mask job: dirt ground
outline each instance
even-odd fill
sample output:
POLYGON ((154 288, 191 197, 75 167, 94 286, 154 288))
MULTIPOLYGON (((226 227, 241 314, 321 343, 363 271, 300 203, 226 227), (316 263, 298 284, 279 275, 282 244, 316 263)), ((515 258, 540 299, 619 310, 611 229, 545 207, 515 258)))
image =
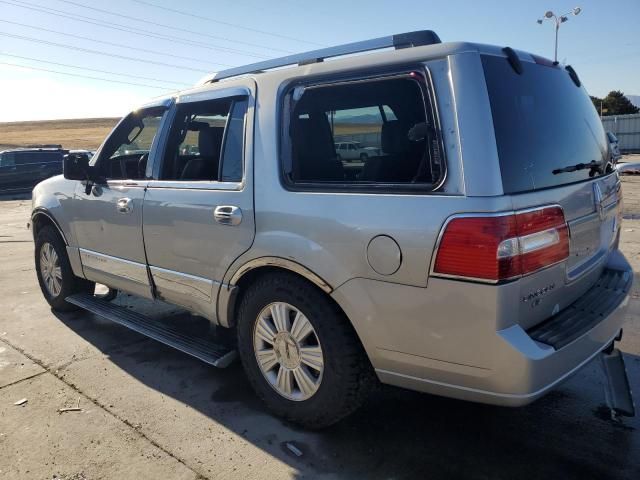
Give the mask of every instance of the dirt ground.
POLYGON ((80 119, 22 122, 0 122, 0 150, 38 144, 59 144, 68 149, 96 149, 117 123, 118 118, 96 118, 94 119, 80 119))
MULTIPOLYGON (((33 268, 33 245, 26 224, 31 203, 28 199, 0 199, 0 462, 1 479, 246 479, 342 478, 387 479, 436 478, 495 479, 640 479, 640 418, 612 421, 604 403, 603 378, 598 361, 594 362, 544 398, 525 408, 510 409, 467 403, 391 388, 382 388, 360 411, 337 425, 322 432, 305 432, 273 418, 254 396, 238 363, 224 370, 216 369, 117 325, 83 312, 62 315, 51 311, 41 295, 33 268), (78 406, 82 410, 57 413, 60 408, 78 406), (290 442, 303 453, 299 457, 286 446, 290 442), (14 403, 26 399, 22 406, 14 403)), ((625 206, 621 247, 636 270, 640 272, 640 210, 640 177, 624 178, 625 206)), ((637 272, 621 347, 625 357, 633 390, 640 391, 640 285, 637 272)))

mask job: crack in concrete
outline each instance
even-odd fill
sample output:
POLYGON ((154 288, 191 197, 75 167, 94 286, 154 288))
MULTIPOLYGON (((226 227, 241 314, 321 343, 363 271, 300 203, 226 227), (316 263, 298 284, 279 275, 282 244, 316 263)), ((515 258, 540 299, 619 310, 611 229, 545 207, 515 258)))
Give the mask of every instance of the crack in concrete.
POLYGON ((20 383, 34 378, 47 373, 50 373, 45 370, 37 373, 21 379, 17 380, 7 384, 0 386, 0 390, 20 383))
POLYGON ((48 368, 43 362, 21 348, 13 344, 5 338, 1 338, 0 342, 4 343, 8 346, 14 349, 45 370, 34 375, 31 378, 47 373, 52 375, 73 390, 81 395, 90 402, 133 430, 138 436, 145 440, 158 449, 181 464, 196 475, 196 480, 208 480, 209 478, 195 468, 187 464, 186 461, 162 446, 157 442, 146 435, 133 424, 126 419, 121 417, 112 411, 105 405, 85 393, 76 385, 67 381, 62 374, 60 375, 48 368))

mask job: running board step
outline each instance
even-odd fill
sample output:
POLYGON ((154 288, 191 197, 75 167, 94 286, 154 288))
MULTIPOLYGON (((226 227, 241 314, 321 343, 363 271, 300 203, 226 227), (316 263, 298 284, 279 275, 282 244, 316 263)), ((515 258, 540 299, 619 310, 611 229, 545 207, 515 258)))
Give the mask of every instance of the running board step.
POLYGON ((154 319, 106 301, 89 294, 76 294, 67 297, 66 301, 97 315, 119 324, 139 333, 197 358, 216 367, 225 368, 233 362, 237 355, 236 351, 227 347, 199 338, 189 336, 175 328, 164 325, 154 319))

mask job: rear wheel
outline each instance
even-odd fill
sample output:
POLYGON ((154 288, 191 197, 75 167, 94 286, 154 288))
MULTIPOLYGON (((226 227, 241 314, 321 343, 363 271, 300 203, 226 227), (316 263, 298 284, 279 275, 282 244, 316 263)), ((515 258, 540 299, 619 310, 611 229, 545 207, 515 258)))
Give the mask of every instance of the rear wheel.
POLYGON ((35 245, 35 267, 40 287, 45 298, 52 308, 59 311, 71 311, 79 308, 65 301, 68 296, 77 293, 91 293, 95 287, 94 283, 75 276, 72 271, 67 254, 65 245, 57 231, 52 226, 44 226, 37 234, 35 245))
POLYGON ((241 302, 238 321, 238 346, 242 362, 250 382, 259 396, 275 414, 308 428, 321 428, 331 425, 358 408, 376 383, 375 375, 363 349, 347 318, 327 296, 307 281, 288 273, 264 276, 248 288, 241 302))

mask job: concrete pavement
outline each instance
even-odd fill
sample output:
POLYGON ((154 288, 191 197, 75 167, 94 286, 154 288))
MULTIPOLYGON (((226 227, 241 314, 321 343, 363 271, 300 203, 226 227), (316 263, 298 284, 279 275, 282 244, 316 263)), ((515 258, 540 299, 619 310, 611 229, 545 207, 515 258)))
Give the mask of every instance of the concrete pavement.
MULTIPOLYGON (((384 387, 356 415, 323 432, 304 432, 271 416, 254 396, 238 363, 221 371, 128 330, 86 313, 53 314, 41 295, 33 268, 33 243, 25 226, 30 206, 30 200, 0 200, 0 475, 3 479, 92 479, 345 478, 401 479, 408 478, 640 478, 640 421, 636 418, 617 423, 611 420, 604 404, 603 377, 596 361, 549 395, 526 408, 508 409, 467 403, 384 387), (83 411, 58 413, 58 409, 78 404, 83 411), (299 457, 285 446, 291 442, 304 454, 299 457), (24 397, 29 401, 21 407, 13 404, 24 397)), ((624 352, 633 389, 640 393, 640 282, 636 280, 621 348, 624 352)), ((630 198, 623 226, 622 248, 640 272, 640 220, 633 220, 640 210, 640 179, 625 179, 625 196, 630 198)), ((184 322, 198 321, 187 316, 184 322)), ((123 296, 123 304, 133 300, 123 296)))

